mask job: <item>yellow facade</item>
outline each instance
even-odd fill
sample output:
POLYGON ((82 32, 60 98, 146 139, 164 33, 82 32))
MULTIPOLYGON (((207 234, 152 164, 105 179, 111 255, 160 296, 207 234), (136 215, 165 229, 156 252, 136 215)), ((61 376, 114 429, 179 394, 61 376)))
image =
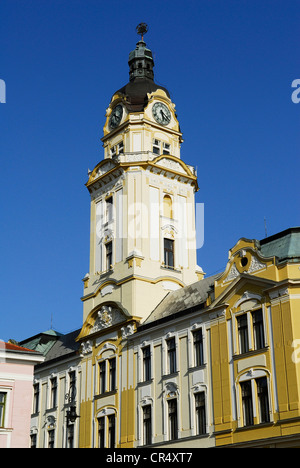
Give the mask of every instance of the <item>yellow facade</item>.
MULTIPOLYGON (((216 446, 300 446, 300 393, 299 378, 300 366, 296 351, 300 329, 299 317, 300 309, 299 305, 300 291, 299 259, 280 259, 276 256, 268 257, 264 256, 256 241, 241 239, 229 253, 229 260, 225 271, 215 284, 215 300, 212 306, 223 307, 223 317, 218 324, 212 326, 212 355, 213 397, 216 446)), ((290 233, 279 233, 273 242, 280 244, 290 233)), ((274 252, 281 248, 274 246, 274 252)))
MULTIPOLYGON (((82 330, 78 338, 79 341, 83 341, 81 366, 84 377, 80 410, 81 419, 80 424, 79 447, 86 448, 109 447, 113 446, 122 448, 133 447, 134 431, 133 385, 134 377, 129 366, 127 347, 124 338, 129 330, 133 331, 136 326, 136 320, 119 317, 120 321, 114 326, 109 326, 109 333, 106 328, 102 329, 95 327, 95 322, 99 321, 99 316, 93 321, 94 325, 82 330), (88 335, 88 341, 83 340, 88 335)), ((109 305, 104 305, 101 321, 106 320, 105 311, 110 311, 114 317, 118 312, 109 305)))

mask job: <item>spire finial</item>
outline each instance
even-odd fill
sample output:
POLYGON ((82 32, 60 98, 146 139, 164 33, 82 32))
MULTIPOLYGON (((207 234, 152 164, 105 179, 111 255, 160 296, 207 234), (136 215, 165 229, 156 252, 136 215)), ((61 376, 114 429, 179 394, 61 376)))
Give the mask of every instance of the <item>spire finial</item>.
POLYGON ((148 26, 147 24, 142 22, 141 24, 140 22, 136 28, 136 30, 137 34, 141 35, 141 39, 143 42, 144 38, 144 34, 146 34, 148 30, 148 26))

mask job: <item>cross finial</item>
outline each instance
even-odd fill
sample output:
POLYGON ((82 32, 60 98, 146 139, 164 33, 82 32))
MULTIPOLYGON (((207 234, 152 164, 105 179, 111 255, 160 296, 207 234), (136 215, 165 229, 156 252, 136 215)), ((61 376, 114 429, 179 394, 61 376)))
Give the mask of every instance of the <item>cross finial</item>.
POLYGON ((144 34, 146 34, 148 30, 148 26, 147 24, 142 22, 141 24, 140 22, 136 28, 137 34, 141 35, 141 39, 143 42, 144 37, 144 34))

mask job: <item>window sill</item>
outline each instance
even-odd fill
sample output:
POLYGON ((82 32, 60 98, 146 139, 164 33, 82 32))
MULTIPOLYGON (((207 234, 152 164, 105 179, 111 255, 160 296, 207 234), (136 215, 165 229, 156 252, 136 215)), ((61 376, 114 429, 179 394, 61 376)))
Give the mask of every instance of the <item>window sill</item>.
POLYGON ((56 406, 48 408, 45 410, 45 413, 51 413, 57 411, 58 407, 56 406))
POLYGON ((188 372, 193 372, 198 370, 202 370, 206 369, 206 363, 204 363, 198 366, 191 366, 188 368, 188 372))
POLYGON ((109 396, 116 394, 118 390, 116 389, 113 390, 104 392, 105 393, 101 393, 94 395, 94 398, 95 400, 103 398, 109 396))
POLYGON ((114 270, 113 265, 110 269, 98 272, 95 273, 98 274, 100 277, 107 276, 111 273, 113 273, 114 270))
POLYGON ((250 350, 244 353, 236 354, 233 355, 233 360, 237 360, 238 359, 247 357, 267 352, 269 349, 269 347, 266 347, 255 350, 250 350))
POLYGON ((176 273, 181 273, 183 272, 179 269, 177 269, 174 267, 165 265, 164 263, 160 268, 166 270, 172 271, 176 273))
POLYGON ((147 380, 140 381, 136 384, 139 386, 146 386, 152 383, 154 380, 155 379, 151 378, 147 380))
POLYGON ((163 378, 161 379, 166 379, 173 378, 179 375, 179 371, 176 371, 171 373, 165 374, 164 373, 161 377, 163 378))
POLYGON ((235 432, 241 432, 249 430, 253 430, 266 427, 270 427, 274 426, 274 422, 272 421, 269 422, 259 423, 251 425, 239 427, 236 428, 235 432))

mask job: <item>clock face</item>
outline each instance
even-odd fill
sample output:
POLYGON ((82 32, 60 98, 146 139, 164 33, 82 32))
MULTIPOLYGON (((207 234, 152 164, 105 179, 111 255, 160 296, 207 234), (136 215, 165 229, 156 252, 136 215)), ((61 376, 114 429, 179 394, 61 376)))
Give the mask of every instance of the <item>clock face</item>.
POLYGON ((156 102, 153 106, 152 108, 152 112, 155 119, 158 123, 162 125, 166 125, 170 123, 171 118, 171 114, 167 106, 164 104, 160 102, 156 102))
POLYGON ((109 127, 112 129, 116 128, 120 123, 122 118, 123 112, 123 108, 119 103, 112 111, 109 121, 109 127))

